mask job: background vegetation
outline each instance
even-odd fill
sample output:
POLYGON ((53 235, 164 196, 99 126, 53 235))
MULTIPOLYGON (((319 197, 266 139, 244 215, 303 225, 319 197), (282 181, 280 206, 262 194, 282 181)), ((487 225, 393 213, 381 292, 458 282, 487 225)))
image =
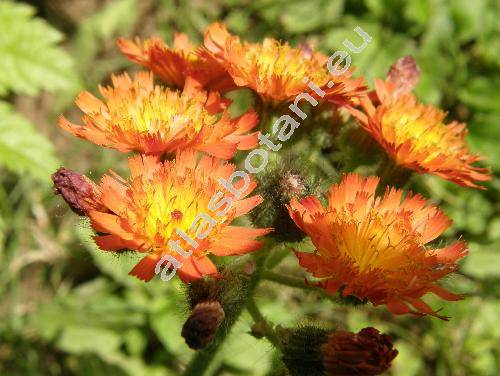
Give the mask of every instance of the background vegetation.
MULTIPOLYGON (((270 284, 256 295, 265 315, 272 321, 284 325, 312 323, 343 326, 355 331, 370 324, 394 336, 400 353, 391 372, 396 375, 498 375, 500 359, 499 295, 500 261, 500 115, 499 2, 494 0, 241 0, 73 0, 46 0, 22 2, 0 1, 0 375, 94 375, 177 375, 192 355, 179 333, 187 312, 180 284, 157 281, 146 284, 126 275, 135 259, 117 258, 97 252, 89 240, 89 232, 52 192, 49 176, 60 164, 97 178, 110 166, 120 171, 125 156, 75 139, 57 128, 56 117, 63 111, 76 118, 73 101, 77 92, 85 88, 92 91, 112 73, 130 67, 114 45, 116 36, 159 35, 169 40, 176 29, 200 41, 203 29, 214 20, 225 20, 232 31, 255 41, 267 35, 297 43, 306 39, 325 52, 332 52, 360 24, 374 39, 367 49, 352 60, 358 71, 369 79, 384 75, 395 60, 406 54, 414 54, 423 72, 416 92, 422 100, 444 107, 452 117, 469 122, 469 141, 474 151, 485 154, 496 176, 485 191, 459 188, 431 176, 412 180, 412 188, 434 199, 455 222, 448 235, 462 234, 472 250, 461 266, 460 273, 445 282, 455 290, 470 295, 466 300, 454 303, 432 302, 453 318, 449 323, 434 318, 392 317, 384 308, 337 306, 313 294, 270 284)), ((271 375, 275 356, 265 339, 257 340, 248 334, 251 318, 243 315, 209 371, 214 375, 271 375)), ((296 270, 296 261, 290 256, 281 267, 284 273, 296 270)))

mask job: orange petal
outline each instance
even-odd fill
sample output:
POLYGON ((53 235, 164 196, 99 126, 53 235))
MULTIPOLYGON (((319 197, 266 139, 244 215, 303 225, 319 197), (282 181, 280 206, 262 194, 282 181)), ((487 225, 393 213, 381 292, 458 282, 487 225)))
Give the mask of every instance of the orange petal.
POLYGON ((156 255, 148 255, 140 260, 135 266, 128 274, 138 278, 146 282, 150 281, 155 275, 155 269, 158 262, 160 258, 156 255))
POLYGON ((126 240, 132 240, 134 236, 122 228, 121 221, 119 217, 115 215, 92 210, 87 214, 91 220, 92 225, 97 231, 101 231, 117 235, 126 240))
POLYGON ((255 237, 263 236, 269 233, 272 229, 258 229, 233 226, 228 226, 221 231, 216 241, 211 244, 209 251, 213 254, 219 256, 240 255, 255 251, 261 248, 262 242, 254 240, 255 237))
POLYGON ((432 285, 428 290, 441 298, 445 300, 452 301, 456 301, 461 300, 465 297, 462 295, 453 293, 437 285, 432 285))
POLYGON ((234 216, 237 217, 244 215, 248 213, 257 206, 261 203, 262 203, 263 199, 261 196, 257 195, 241 200, 237 201, 234 205, 235 212, 234 216))
POLYGON ((201 145, 196 149, 207 153, 218 158, 227 160, 232 158, 235 154, 237 149, 237 145, 232 143, 222 142, 218 142, 220 143, 216 143, 208 145, 201 145))
POLYGON ((187 283, 195 281, 205 276, 217 276, 218 274, 217 269, 211 260, 205 256, 198 258, 196 256, 192 256, 183 262, 182 266, 178 270, 179 276, 183 282, 187 283))

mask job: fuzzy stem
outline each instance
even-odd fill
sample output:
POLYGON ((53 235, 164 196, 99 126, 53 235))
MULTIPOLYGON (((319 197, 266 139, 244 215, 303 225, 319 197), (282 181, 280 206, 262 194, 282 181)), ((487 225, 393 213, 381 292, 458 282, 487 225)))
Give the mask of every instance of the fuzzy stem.
POLYGON ((242 299, 234 309, 234 314, 226 318, 224 325, 225 326, 220 328, 212 343, 202 350, 199 351, 194 355, 183 374, 185 376, 201 376, 205 374, 216 354, 221 347, 246 305, 248 300, 252 297, 261 279, 261 273, 265 262, 270 253, 271 249, 273 245, 272 241, 268 239, 262 249, 258 252, 254 254, 256 266, 254 273, 251 276, 245 291, 245 299, 242 299))
POLYGON ((316 287, 305 284, 303 279, 298 278, 290 277, 275 273, 271 271, 266 270, 261 273, 262 278, 267 280, 291 287, 314 291, 322 291, 316 287))
POLYGON ((268 341, 272 344, 278 349, 282 349, 282 344, 280 340, 270 324, 265 318, 260 311, 253 298, 249 298, 247 302, 247 307, 246 305, 247 310, 252 317, 255 323, 260 323, 264 324, 265 328, 265 332, 264 336, 268 339, 268 341))

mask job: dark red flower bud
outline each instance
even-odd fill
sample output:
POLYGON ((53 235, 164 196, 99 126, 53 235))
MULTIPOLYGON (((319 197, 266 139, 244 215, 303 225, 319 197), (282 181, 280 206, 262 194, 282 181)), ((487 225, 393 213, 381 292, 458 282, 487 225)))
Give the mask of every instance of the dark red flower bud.
POLYGON ((341 375, 345 376, 354 375, 378 375, 386 371, 390 366, 393 359, 397 356, 398 352, 393 346, 392 340, 390 336, 384 334, 380 334, 378 330, 371 327, 362 329, 358 334, 347 331, 336 331, 330 334, 327 341, 322 345, 323 363, 328 375, 341 375))
POLYGON ((52 180, 54 184, 54 192, 61 195, 75 213, 81 216, 85 216, 90 209, 97 210, 101 207, 98 201, 95 184, 86 177, 71 170, 61 167, 52 176, 52 180))
POLYGON ((201 349, 205 347, 212 342, 221 324, 225 317, 224 311, 221 305, 218 301, 208 301, 199 303, 195 306, 186 322, 184 324, 181 333, 189 347, 196 350, 201 349))

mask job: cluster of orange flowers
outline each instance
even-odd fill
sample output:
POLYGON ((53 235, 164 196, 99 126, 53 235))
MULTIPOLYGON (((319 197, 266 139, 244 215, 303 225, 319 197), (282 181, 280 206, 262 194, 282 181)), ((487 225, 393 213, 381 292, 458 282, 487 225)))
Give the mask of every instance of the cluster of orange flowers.
MULTIPOLYGON (((76 101, 83 114, 81 126, 61 117, 59 123, 63 129, 98 145, 139 154, 129 159, 130 178, 124 179, 112 172, 96 184, 85 180, 86 193, 81 212, 89 217, 96 232, 95 241, 103 251, 134 250, 145 255, 130 273, 148 282, 155 274, 155 266, 162 256, 170 252, 169 242, 176 242, 185 250, 191 245, 176 229, 193 236, 200 228, 190 226, 198 214, 207 211, 219 178, 227 178, 236 168, 229 161, 238 150, 250 150, 258 144, 259 115, 252 110, 233 118, 228 108, 231 103, 223 94, 239 88, 249 88, 259 101, 273 107, 291 102, 300 93, 312 93, 304 78, 308 78, 325 91, 324 106, 344 107, 358 122, 360 132, 367 132, 397 166, 424 174, 432 174, 466 187, 483 188, 478 184, 489 179, 489 170, 473 165, 481 158, 471 153, 464 141, 466 126, 458 122, 444 123, 445 113, 429 105, 421 104, 412 92, 418 78, 418 70, 410 57, 396 63, 385 80, 375 80, 375 91, 368 91, 361 78, 352 79, 350 70, 340 77, 331 75, 325 67, 327 57, 307 46, 296 47, 271 39, 251 44, 229 33, 223 24, 216 23, 207 28, 202 46, 193 46, 185 34, 176 34, 171 47, 159 38, 118 41, 119 48, 131 61, 149 70, 130 77, 127 73, 111 77, 112 85, 99 87, 102 100, 87 92, 80 93, 76 101)), ((461 298, 436 284, 438 280, 456 270, 458 262, 468 251, 463 240, 439 249, 428 245, 449 227, 451 221, 435 206, 420 196, 387 187, 384 194, 376 195, 379 178, 348 174, 330 188, 326 206, 316 196, 290 200, 288 211, 295 224, 310 237, 315 247, 314 253, 296 252, 299 262, 329 294, 352 295, 377 305, 385 304, 394 314, 413 313, 441 316, 420 299, 429 291, 448 301, 461 298)), ((261 196, 249 196, 258 183, 253 181, 242 197, 232 197, 234 203, 179 270, 181 279, 187 283, 206 275, 217 276, 218 272, 210 256, 240 255, 257 250, 261 244, 256 238, 267 234, 271 229, 257 229, 230 225, 236 218, 246 214, 261 202, 261 196)))

